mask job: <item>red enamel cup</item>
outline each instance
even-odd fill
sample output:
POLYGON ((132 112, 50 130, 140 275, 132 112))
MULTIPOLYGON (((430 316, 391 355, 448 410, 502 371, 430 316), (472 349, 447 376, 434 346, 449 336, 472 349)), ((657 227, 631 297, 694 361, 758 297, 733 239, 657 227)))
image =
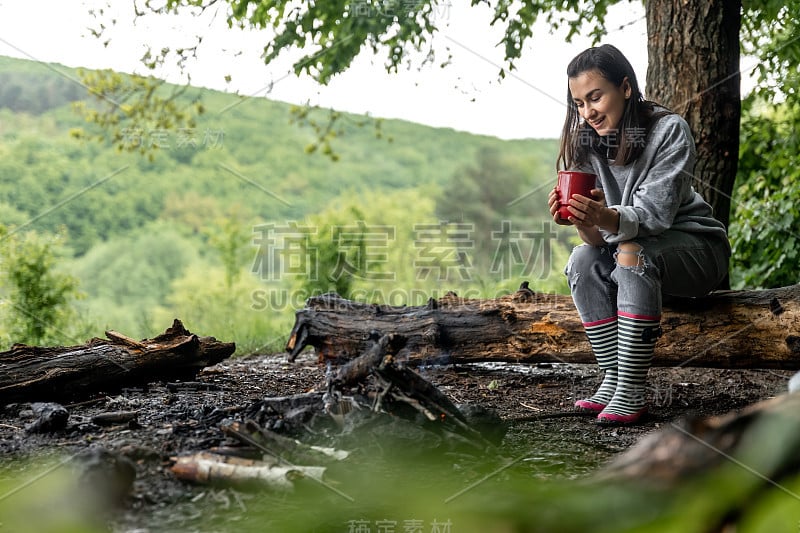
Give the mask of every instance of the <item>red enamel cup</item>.
POLYGON ((572 215, 568 210, 568 201, 575 193, 592 199, 591 189, 595 188, 596 180, 596 175, 592 173, 573 171, 563 171, 558 171, 557 191, 559 203, 558 215, 562 219, 566 220, 572 215))

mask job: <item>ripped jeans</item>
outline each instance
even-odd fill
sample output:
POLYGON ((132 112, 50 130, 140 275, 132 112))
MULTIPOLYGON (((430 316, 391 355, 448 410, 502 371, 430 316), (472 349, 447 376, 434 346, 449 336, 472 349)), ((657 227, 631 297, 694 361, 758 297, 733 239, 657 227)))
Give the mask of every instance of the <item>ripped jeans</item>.
POLYGON ((565 270, 573 299, 583 323, 595 322, 617 315, 618 311, 635 315, 655 318, 661 316, 663 295, 686 297, 703 296, 715 288, 727 275, 730 249, 726 241, 703 234, 668 230, 659 235, 634 239, 629 242, 596 247, 586 244, 574 248, 565 270))

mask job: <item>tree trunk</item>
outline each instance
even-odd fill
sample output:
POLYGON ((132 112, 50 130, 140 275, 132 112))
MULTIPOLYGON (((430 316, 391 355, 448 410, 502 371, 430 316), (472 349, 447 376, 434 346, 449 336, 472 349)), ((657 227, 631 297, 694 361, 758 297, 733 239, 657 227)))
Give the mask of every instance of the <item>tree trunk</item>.
POLYGON ((121 387, 142 385, 160 379, 184 379, 193 377, 203 367, 215 364, 231 355, 235 350, 235 344, 219 342, 213 337, 199 337, 186 330, 177 318, 170 329, 155 338, 138 341, 112 331, 105 332, 109 340, 95 338, 81 346, 59 347, 41 347, 14 345, 10 351, 0 353, 0 405, 12 402, 74 399, 101 391, 110 391, 121 387))
MULTIPOLYGON (((541 294, 521 289, 514 294, 491 300, 466 300, 451 294, 418 307, 396 307, 352 302, 331 294, 309 299, 305 308, 296 312, 296 321, 286 347, 291 360, 307 346, 313 346, 321 360, 351 360, 372 346, 376 334, 397 334, 407 341, 396 357, 428 363, 435 362, 449 363, 487 361, 591 363, 595 361, 571 296, 541 294)), ((800 369, 800 284, 789 287, 759 291, 722 291, 704 298, 680 300, 665 304, 661 325, 665 333, 657 343, 653 364, 663 366, 800 369)))
POLYGON ((646 13, 648 32, 648 64, 646 90, 647 97, 666 106, 684 117, 692 130, 697 148, 697 162, 695 170, 695 187, 713 207, 715 216, 727 226, 729 222, 731 196, 737 172, 741 105, 739 63, 740 52, 741 0, 654 0, 646 2, 646 13))

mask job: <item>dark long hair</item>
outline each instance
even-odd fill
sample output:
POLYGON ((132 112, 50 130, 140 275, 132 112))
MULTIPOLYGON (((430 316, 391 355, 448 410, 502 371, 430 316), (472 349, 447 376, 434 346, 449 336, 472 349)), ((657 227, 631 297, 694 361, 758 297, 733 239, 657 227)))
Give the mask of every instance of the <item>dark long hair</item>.
POLYGON ((571 169, 588 162, 588 155, 592 151, 606 158, 613 150, 614 154, 613 165, 627 165, 636 159, 644 149, 646 138, 652 126, 659 117, 672 113, 661 106, 656 110, 658 104, 644 99, 634 71, 630 63, 620 50, 613 46, 608 44, 588 49, 577 55, 567 66, 567 78, 574 78, 585 72, 596 71, 615 86, 620 87, 627 76, 632 95, 626 101, 616 138, 612 139, 602 137, 589 125, 582 121, 568 84, 567 91, 567 113, 561 136, 560 150, 557 162, 557 168, 571 169))

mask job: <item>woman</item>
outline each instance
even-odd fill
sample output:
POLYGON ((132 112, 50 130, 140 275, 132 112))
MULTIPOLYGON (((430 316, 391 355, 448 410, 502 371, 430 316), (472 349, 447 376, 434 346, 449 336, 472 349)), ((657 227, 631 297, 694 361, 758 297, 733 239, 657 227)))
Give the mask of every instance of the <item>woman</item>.
POLYGON ((594 396, 575 402, 578 409, 597 413, 598 423, 606 425, 634 424, 645 412, 645 384, 660 326, 663 294, 688 297, 701 296, 715 288, 727 276, 730 247, 724 225, 713 217, 711 208, 692 187, 695 147, 688 124, 677 114, 644 99, 630 63, 616 47, 605 45, 585 50, 568 64, 568 108, 557 166, 597 174, 597 182, 591 198, 575 194, 568 202, 570 215, 565 223, 557 214, 559 202, 554 188, 548 200, 551 215, 557 223, 573 225, 584 244, 575 248, 565 269, 572 296, 600 368, 604 370, 604 379, 594 396))

